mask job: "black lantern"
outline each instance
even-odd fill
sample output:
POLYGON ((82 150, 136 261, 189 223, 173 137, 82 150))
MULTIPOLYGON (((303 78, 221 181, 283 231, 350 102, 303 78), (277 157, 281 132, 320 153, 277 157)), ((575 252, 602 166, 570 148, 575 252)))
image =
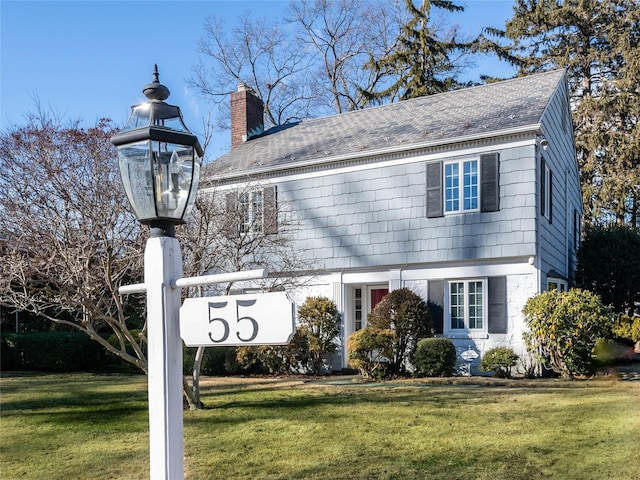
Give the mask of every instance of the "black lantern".
POLYGON ((197 137, 188 130, 183 121, 182 115, 179 107, 170 105, 164 102, 170 95, 168 88, 159 83, 158 69, 155 65, 153 82, 145 86, 143 92, 149 101, 132 107, 131 114, 125 127, 116 135, 111 138, 111 142, 116 146, 120 171, 127 196, 139 221, 150 225, 154 234, 173 236, 174 225, 183 223, 195 201, 203 152, 197 137))

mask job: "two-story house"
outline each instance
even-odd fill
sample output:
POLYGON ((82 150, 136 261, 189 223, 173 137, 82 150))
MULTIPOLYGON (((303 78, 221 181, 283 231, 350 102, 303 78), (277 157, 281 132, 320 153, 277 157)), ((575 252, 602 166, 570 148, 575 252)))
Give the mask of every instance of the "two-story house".
POLYGON ((565 71, 543 73, 293 124, 262 131, 262 102, 245 87, 232 94, 232 150, 214 162, 214 174, 204 181, 214 181, 216 190, 226 192, 229 205, 239 201, 232 192, 251 181, 261 184, 250 203, 244 203, 247 215, 265 222, 260 234, 274 234, 277 230, 277 207, 286 204, 302 224, 295 234, 294 248, 313 263, 315 272, 307 287, 291 293, 299 304, 309 295, 324 295, 334 300, 342 314, 341 349, 333 362, 334 368, 347 367, 346 340, 350 334, 366 325, 368 313, 388 291, 406 286, 435 305, 437 333, 453 340, 459 353, 471 347, 481 355, 494 346, 508 346, 522 354, 524 325, 522 309, 528 298, 549 288, 565 289, 571 283, 580 235, 581 196, 565 71))

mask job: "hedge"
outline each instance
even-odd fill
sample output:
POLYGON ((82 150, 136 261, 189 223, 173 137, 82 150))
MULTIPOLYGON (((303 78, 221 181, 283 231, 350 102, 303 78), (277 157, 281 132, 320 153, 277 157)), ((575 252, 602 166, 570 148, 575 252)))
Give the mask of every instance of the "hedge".
POLYGON ((16 370, 58 372, 91 371, 108 370, 118 365, 118 359, 107 353, 101 345, 91 339, 85 334, 78 331, 47 331, 45 332, 19 333, 9 333, 3 332, 0 341, 1 362, 0 367, 3 371, 16 370))

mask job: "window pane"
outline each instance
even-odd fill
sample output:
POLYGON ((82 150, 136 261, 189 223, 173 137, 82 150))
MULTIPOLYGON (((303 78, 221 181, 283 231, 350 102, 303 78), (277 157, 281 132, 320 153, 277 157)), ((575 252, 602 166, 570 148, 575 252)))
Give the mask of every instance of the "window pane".
POLYGON ((469 282, 469 329, 479 329, 483 328, 483 315, 482 282, 469 282))
POLYGON ((354 330, 359 330, 363 328, 362 315, 362 289, 356 287, 355 292, 355 303, 354 310, 355 308, 354 314, 355 312, 354 330))
POLYGON ((238 198, 241 217, 240 232, 262 232, 263 218, 263 194, 261 190, 257 192, 243 193, 238 198))
POLYGON ((464 209, 466 210, 478 208, 478 163, 475 159, 474 161, 468 161, 463 163, 464 177, 463 182, 464 194, 464 209))
POLYGON ((258 232, 262 232, 263 202, 263 198, 262 191, 258 192, 254 192, 252 196, 252 203, 251 208, 252 212, 252 223, 253 231, 258 232))
POLYGON ((456 163, 445 165, 445 209, 447 212, 459 210, 459 165, 456 163))
POLYGON ((239 197, 238 201, 241 218, 240 231, 242 232, 246 232, 250 231, 251 225, 251 217, 250 198, 247 193, 242 193, 239 197))
POLYGON ((464 328, 464 283, 462 282, 450 283, 450 296, 451 318, 451 329, 460 329, 464 328))

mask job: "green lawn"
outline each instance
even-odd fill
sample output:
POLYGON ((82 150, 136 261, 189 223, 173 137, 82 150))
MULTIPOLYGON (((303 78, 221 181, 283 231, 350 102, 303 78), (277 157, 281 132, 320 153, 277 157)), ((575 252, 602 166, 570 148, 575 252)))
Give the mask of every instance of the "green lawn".
MULTIPOLYGON (((384 384, 272 379, 204 379, 203 399, 208 408, 200 411, 184 411, 186 479, 512 479, 640 479, 638 462, 640 447, 640 383, 608 380, 578 381, 544 380, 526 381, 410 380, 384 384)), ((0 453, 0 479, 141 479, 148 478, 148 423, 145 376, 75 374, 65 375, 4 375, 1 382, 0 453)))

